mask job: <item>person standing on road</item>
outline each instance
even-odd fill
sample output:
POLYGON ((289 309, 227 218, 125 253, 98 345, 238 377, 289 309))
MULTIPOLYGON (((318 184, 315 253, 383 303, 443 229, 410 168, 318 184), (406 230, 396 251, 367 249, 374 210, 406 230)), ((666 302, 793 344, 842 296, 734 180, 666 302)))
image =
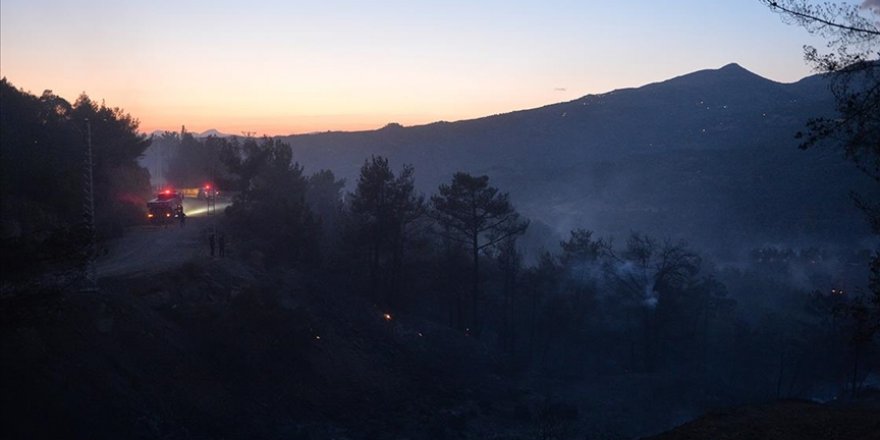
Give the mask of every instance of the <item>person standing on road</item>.
POLYGON ((215 252, 215 236, 213 232, 212 231, 209 235, 209 240, 208 238, 210 249, 210 256, 213 257, 215 252))
POLYGON ((182 207, 180 207, 178 216, 179 214, 180 227, 185 227, 186 215, 182 207))
POLYGON ((225 234, 221 232, 219 238, 219 255, 220 257, 224 257, 225 253, 225 234))

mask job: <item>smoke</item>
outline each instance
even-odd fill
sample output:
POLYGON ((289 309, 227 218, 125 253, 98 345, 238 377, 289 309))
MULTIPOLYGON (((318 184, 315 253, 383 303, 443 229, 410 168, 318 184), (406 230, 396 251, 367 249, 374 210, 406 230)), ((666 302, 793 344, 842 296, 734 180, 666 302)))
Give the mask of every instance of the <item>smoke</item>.
POLYGON ((876 13, 880 14, 880 0, 864 0, 861 5, 861 8, 869 10, 875 13, 876 13))
POLYGON ((581 284, 599 280, 605 275, 602 267, 600 263, 596 261, 590 260, 584 261, 580 260, 575 262, 569 263, 567 274, 568 279, 573 280, 581 284))
POLYGON ((628 278, 632 280, 638 280, 639 283, 644 285, 640 302, 642 306, 652 309, 656 308, 658 302, 658 298, 653 277, 647 276, 630 261, 619 263, 614 263, 614 269, 615 275, 620 279, 628 278))
POLYGON ((645 281, 644 291, 643 294, 642 305, 648 308, 652 309, 656 308, 658 302, 658 298, 657 293, 655 289, 655 283, 653 277, 648 277, 645 281))

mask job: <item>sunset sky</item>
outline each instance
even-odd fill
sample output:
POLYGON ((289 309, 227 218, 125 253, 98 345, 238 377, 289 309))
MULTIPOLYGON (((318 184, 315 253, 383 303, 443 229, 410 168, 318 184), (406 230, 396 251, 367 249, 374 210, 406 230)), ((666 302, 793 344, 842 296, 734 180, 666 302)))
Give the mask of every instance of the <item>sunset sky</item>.
POLYGON ((315 131, 371 129, 393 122, 410 125, 442 120, 457 120, 540 106, 624 87, 637 86, 705 68, 716 68, 732 62, 777 81, 791 82, 811 73, 802 58, 802 44, 817 43, 801 28, 787 25, 756 0, 589 1, 389 1, 385 2, 333 1, 113 1, 3 0, 0 4, 0 74, 16 86, 39 95, 46 88, 71 101, 83 91, 96 100, 122 108, 140 120, 142 132, 184 126, 196 133, 213 127, 227 133, 289 134, 315 131))

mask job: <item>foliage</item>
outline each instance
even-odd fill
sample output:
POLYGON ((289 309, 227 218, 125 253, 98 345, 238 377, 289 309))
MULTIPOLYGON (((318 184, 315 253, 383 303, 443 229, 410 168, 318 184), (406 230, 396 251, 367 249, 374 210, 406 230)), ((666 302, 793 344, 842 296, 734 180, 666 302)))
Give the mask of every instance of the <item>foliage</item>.
POLYGON ((164 174, 165 180, 173 186, 193 188, 202 186, 208 182, 223 187, 230 176, 225 171, 221 158, 221 151, 237 140, 231 140, 214 136, 198 139, 183 126, 180 133, 170 132, 165 132, 154 138, 159 155, 166 157, 164 174))
MULTIPOLYGON (((775 12, 779 13, 788 21, 799 25, 825 39, 830 52, 824 54, 814 47, 805 46, 805 58, 815 69, 831 78, 837 113, 834 117, 816 117, 809 120, 806 132, 796 134, 802 141, 801 148, 805 149, 822 144, 829 144, 842 149, 846 157, 877 184, 880 184, 880 30, 877 26, 880 10, 875 6, 858 6, 846 3, 829 3, 817 4, 804 0, 761 0, 775 12)), ((862 194, 854 194, 856 205, 866 214, 875 234, 880 234, 880 202, 862 194)), ((880 291, 874 289, 874 295, 880 295, 880 291)))
POLYGON ((616 252, 610 245, 606 247, 605 253, 609 258, 606 270, 630 302, 637 302, 641 301, 650 306, 655 306, 663 291, 682 288, 688 281, 700 271, 700 257, 688 249, 684 243, 675 244, 667 240, 661 243, 655 239, 643 234, 633 233, 628 239, 622 252, 616 252))
POLYGON ((472 256, 472 286, 471 295, 472 327, 478 336, 481 328, 480 315, 480 252, 505 241, 509 238, 523 234, 528 226, 528 221, 522 221, 510 202, 508 193, 499 193, 498 189, 488 185, 489 177, 484 175, 477 177, 460 172, 454 175, 451 185, 441 184, 437 194, 431 198, 432 216, 440 224, 443 237, 465 245, 472 256))
POLYGON ((253 250, 264 253, 267 264, 295 263, 300 264, 317 261, 317 232, 319 227, 306 202, 308 180, 303 174, 303 168, 292 161, 292 152, 289 145, 270 138, 265 138, 259 144, 250 138, 243 145, 229 144, 224 159, 229 170, 238 180, 238 186, 241 191, 226 212, 230 222, 240 236, 241 241, 253 250))
POLYGON ((424 214, 424 198, 415 194, 413 167, 405 165, 396 177, 393 173, 387 159, 380 156, 374 156, 364 162, 355 191, 350 197, 351 221, 349 225, 349 231, 355 245, 365 253, 369 272, 370 297, 383 306, 393 306, 398 299, 404 260, 404 255, 411 226, 424 214))
POLYGON ((561 259, 564 264, 569 264, 575 262, 586 262, 595 261, 603 252, 605 245, 602 240, 593 240, 593 232, 585 229, 576 229, 569 232, 570 236, 568 240, 560 242, 562 254, 561 259))
POLYGON ((306 195, 306 201, 310 209, 320 223, 324 240, 336 245, 342 233, 341 225, 344 208, 343 199, 343 192, 345 185, 345 180, 336 178, 331 170, 321 170, 308 177, 308 187, 306 195))
POLYGON ((43 269, 43 263, 52 264, 71 260, 84 245, 83 215, 86 151, 90 140, 93 153, 94 196, 97 236, 102 239, 119 235, 123 227, 141 221, 145 202, 149 192, 148 174, 136 161, 149 145, 149 140, 137 132, 138 121, 120 109, 97 104, 84 94, 72 104, 48 90, 38 97, 17 89, 4 78, 0 82, 0 130, 3 134, 0 144, 0 190, 2 194, 2 239, 4 243, 4 268, 17 273, 26 273, 43 269))

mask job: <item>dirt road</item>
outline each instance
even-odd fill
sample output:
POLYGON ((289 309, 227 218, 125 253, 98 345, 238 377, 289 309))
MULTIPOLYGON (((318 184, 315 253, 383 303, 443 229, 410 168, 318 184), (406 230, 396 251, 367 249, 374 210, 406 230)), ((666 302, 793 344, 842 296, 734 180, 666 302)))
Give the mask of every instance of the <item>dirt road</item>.
POLYGON ((124 236, 108 243, 106 255, 100 256, 97 261, 97 270, 98 278, 107 278, 155 272, 174 267, 199 258, 210 258, 210 249, 208 239, 209 233, 215 220, 230 203, 217 201, 216 214, 212 216, 207 215, 205 201, 193 199, 184 199, 184 210, 187 214, 186 225, 181 227, 176 221, 165 226, 145 225, 129 228, 124 236))

